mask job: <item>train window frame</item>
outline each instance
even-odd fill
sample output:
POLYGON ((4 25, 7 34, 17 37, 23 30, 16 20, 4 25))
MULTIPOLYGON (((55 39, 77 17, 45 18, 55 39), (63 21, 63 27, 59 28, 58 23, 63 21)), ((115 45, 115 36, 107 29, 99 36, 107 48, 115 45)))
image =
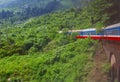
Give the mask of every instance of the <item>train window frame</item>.
POLYGON ((109 30, 105 30, 104 34, 107 35, 119 35, 120 34, 119 29, 111 29, 109 30))
POLYGON ((116 30, 112 30, 112 35, 119 35, 119 29, 114 29, 116 30))

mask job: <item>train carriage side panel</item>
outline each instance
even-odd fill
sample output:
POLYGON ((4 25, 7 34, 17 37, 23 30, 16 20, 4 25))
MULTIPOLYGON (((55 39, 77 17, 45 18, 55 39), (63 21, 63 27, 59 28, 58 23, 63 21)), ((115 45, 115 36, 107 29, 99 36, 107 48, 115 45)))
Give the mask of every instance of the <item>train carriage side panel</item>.
POLYGON ((120 25, 114 25, 110 26, 108 29, 108 27, 104 29, 104 39, 107 40, 116 41, 120 41, 120 25))

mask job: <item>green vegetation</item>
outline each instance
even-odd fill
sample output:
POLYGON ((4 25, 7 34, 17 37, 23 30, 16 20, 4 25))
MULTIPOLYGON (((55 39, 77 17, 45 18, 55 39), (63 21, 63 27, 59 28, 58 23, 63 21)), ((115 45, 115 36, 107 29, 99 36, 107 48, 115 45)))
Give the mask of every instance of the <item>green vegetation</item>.
POLYGON ((109 73, 111 67, 110 63, 107 62, 103 64, 101 68, 102 68, 103 73, 109 73))
MULTIPOLYGON (((87 80, 87 76, 92 66, 92 56, 94 53, 94 47, 95 41, 93 41, 89 39, 80 40, 76 40, 74 35, 76 35, 77 34, 68 35, 67 32, 68 30, 77 29, 83 29, 93 27, 93 25, 91 21, 92 19, 92 15, 89 9, 87 7, 83 9, 79 8, 71 8, 70 10, 62 11, 57 12, 43 15, 39 17, 33 18, 30 19, 22 24, 19 24, 10 26, 9 22, 5 22, 2 26, 0 32, 0 81, 3 82, 9 81, 14 82, 23 82, 74 82, 86 82, 87 80), (59 31, 63 31, 63 33, 58 33, 59 31)), ((104 25, 103 20, 95 20, 94 27, 100 27, 104 25)), ((94 11, 97 13, 94 18, 99 18, 99 13, 102 10, 98 11, 94 11)), ((106 19, 108 15, 106 16, 105 17, 104 14, 102 19, 106 19)), ((92 4, 90 8, 94 10, 92 4)))
POLYGON ((86 77, 88 73, 89 69, 92 65, 91 61, 91 57, 93 50, 94 49, 90 47, 92 46, 88 46, 89 43, 92 43, 88 41, 90 40, 77 40, 79 41, 62 46, 52 50, 47 53, 36 53, 23 56, 14 55, 14 56, 4 58, 0 60, 0 80, 1 82, 5 82, 10 79, 10 80, 14 82, 15 81, 33 82, 57 82, 55 81, 60 82, 84 82, 86 81, 86 77), (80 45, 83 44, 85 45, 80 45))
MULTIPOLYGON (((58 12, 45 15, 42 16, 37 18, 33 18, 29 20, 23 24, 12 27, 1 28, 0 34, 0 58, 1 56, 0 65, 0 80, 1 82, 5 82, 8 80, 12 81, 37 82, 41 82, 39 81, 46 82, 48 81, 53 82, 57 82, 55 81, 62 82, 66 82, 71 81, 69 82, 74 82, 78 81, 85 82, 87 78, 86 77, 88 73, 88 72, 92 66, 92 60, 91 58, 94 51, 94 42, 89 39, 83 40, 76 40, 74 34, 70 36, 70 35, 66 34, 67 30, 70 29, 78 29, 82 28, 85 24, 85 22, 83 23, 80 21, 88 21, 90 20, 85 18, 87 18, 87 15, 84 19, 83 15, 83 13, 85 17, 85 12, 80 12, 80 11, 76 13, 74 9, 73 9, 63 12, 58 12), (61 35, 57 32, 61 30, 65 31, 61 35)), ((89 22, 87 26, 83 27, 87 28, 89 27, 89 22)))
MULTIPOLYGON (((14 9, 18 11, 19 10, 21 10, 21 8, 28 7, 28 6, 31 7, 38 7, 42 8, 47 7, 45 6, 52 2, 56 1, 60 2, 61 6, 59 7, 63 7, 59 9, 62 9, 71 8, 75 6, 76 2, 78 7, 79 6, 83 3, 80 3, 83 1, 81 0, 7 0, 3 1, 3 0, 2 1, 0 0, 0 9, 1 7, 7 10, 9 9, 10 10, 14 10, 14 9)), ((53 5, 55 5, 54 3, 53 5)))
MULTIPOLYGON (((7 1, 5 5, 4 3, 2 7, 2 4, 0 4, 0 25, 2 25, 6 24, 6 20, 9 24, 18 24, 23 22, 32 17, 35 17, 40 16, 44 14, 46 14, 57 11, 64 11, 62 10, 73 8, 73 7, 78 8, 82 8, 83 6, 83 4, 81 7, 81 3, 84 1, 80 0, 81 1, 77 0, 61 0, 63 1, 59 0, 41 0, 43 1, 39 0, 16 0, 12 1, 8 1, 8 4, 7 1)), ((86 5, 88 4, 84 5, 85 6, 88 6, 86 5)))

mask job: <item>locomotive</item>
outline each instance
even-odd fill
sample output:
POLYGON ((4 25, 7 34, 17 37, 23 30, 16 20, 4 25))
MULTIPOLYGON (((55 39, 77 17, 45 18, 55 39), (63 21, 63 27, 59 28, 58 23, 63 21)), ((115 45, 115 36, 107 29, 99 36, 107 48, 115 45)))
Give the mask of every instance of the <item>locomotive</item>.
POLYGON ((97 30, 95 28, 85 29, 79 31, 79 35, 76 36, 76 38, 81 38, 82 39, 90 37, 91 39, 100 40, 104 40, 102 39, 106 40, 119 41, 120 41, 120 23, 112 25, 106 27, 102 29, 100 30, 102 31, 97 32, 97 30))

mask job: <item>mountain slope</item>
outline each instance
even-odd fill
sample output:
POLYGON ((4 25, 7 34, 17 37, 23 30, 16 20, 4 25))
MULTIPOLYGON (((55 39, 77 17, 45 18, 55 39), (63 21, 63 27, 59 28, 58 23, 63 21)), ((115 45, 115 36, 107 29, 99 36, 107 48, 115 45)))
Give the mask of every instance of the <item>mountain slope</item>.
MULTIPOLYGON (((83 29, 91 27, 91 16, 88 11, 89 10, 83 9, 81 12, 81 9, 76 9, 72 8, 72 9, 64 11, 56 12, 43 15, 39 17, 29 19, 29 20, 24 23, 20 24, 15 25, 17 26, 12 25, 11 27, 6 25, 6 22, 2 29, 1 27, 0 34, 0 82, 87 82, 87 78, 88 74, 90 71, 93 64, 93 60, 92 59, 93 55, 95 52, 94 44, 96 44, 96 42, 90 39, 84 39, 76 40, 75 37, 76 33, 71 33, 71 35, 67 34, 68 30, 77 29, 83 29), (62 30, 64 32, 62 33, 57 33, 62 30)), ((99 25, 102 23, 100 22, 97 24, 99 25)), ((70 4, 66 3, 64 3, 68 5, 70 4)), ((50 2, 48 8, 50 5, 51 7, 50 2)), ((97 26, 95 25, 95 27, 99 27, 97 26)))
MULTIPOLYGON (((93 53, 94 49, 93 44, 94 46, 94 41, 88 40, 90 39, 82 40, 76 40, 73 35, 67 35, 66 31, 74 26, 74 29, 77 28, 85 26, 86 22, 89 24, 89 19, 83 17, 83 13, 85 16, 85 13, 80 12, 76 14, 73 9, 68 11, 62 12, 58 12, 44 15, 36 18, 33 18, 28 21, 27 21, 19 26, 18 25, 10 28, 1 28, 0 33, 0 62, 0 82, 5 82, 9 81, 14 82, 81 82, 86 82, 86 77, 92 65, 91 57, 93 53), (63 30, 63 33, 61 34, 58 33, 59 30, 63 30), (78 20, 80 19, 83 20, 83 21, 78 20)), ((88 27, 83 27, 86 28, 88 27)))
POLYGON ((21 8, 28 7, 28 6, 31 7, 36 7, 34 6, 39 7, 44 7, 48 4, 53 1, 56 1, 60 3, 61 5, 62 3, 61 9, 75 7, 81 7, 82 5, 82 3, 83 5, 85 1, 89 2, 91 0, 84 0, 86 1, 78 0, 11 0, 3 1, 1 0, 0 7, 2 8, 11 9, 15 9, 16 7, 16 10, 20 10, 21 8))
POLYGON ((51 1, 47 0, 44 0, 46 1, 40 0, 12 0, 14 1, 7 0, 9 1, 5 1, 0 4, 0 7, 6 9, 15 10, 13 9, 20 10, 29 6, 30 7, 36 7, 34 6, 39 7, 43 7, 49 2, 51 1))

